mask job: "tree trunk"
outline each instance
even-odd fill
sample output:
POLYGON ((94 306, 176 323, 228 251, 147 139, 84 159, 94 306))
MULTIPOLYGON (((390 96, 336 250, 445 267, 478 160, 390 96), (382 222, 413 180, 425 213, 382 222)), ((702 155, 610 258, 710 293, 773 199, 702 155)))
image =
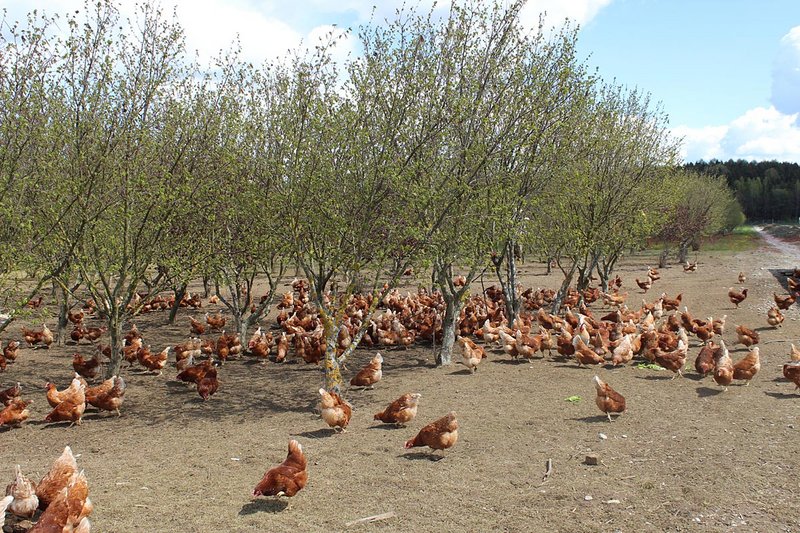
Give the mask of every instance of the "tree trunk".
POLYGON ((123 339, 122 330, 122 322, 119 313, 119 309, 115 308, 109 310, 108 323, 111 347, 111 360, 107 366, 105 378, 108 379, 113 376, 118 376, 120 372, 123 355, 122 346, 123 339))
POLYGON ((560 310, 563 301, 568 291, 577 268, 576 264, 574 264, 566 275, 553 301, 551 309, 551 314, 558 314, 560 310))
POLYGON ((608 285, 610 278, 610 276, 613 271, 613 264, 608 265, 604 265, 602 269, 598 265, 598 273, 600 278, 601 286, 601 291, 605 293, 608 292, 608 285))
POLYGON ((175 296, 175 300, 171 309, 168 321, 169 324, 174 324, 181 302, 186 293, 187 285, 185 282, 184 284, 177 288, 173 288, 175 296))
POLYGON ((597 265, 597 270, 601 283, 601 289, 604 293, 608 291, 608 284, 610 277, 614 270, 616 263, 620 256, 618 253, 617 255, 613 256, 606 261, 604 260, 597 265))
POLYGON ((246 348, 248 339, 247 335, 248 329, 249 321, 245 319, 241 316, 235 316, 234 319, 236 330, 239 335, 240 340, 243 346, 246 348))
POLYGON ((68 314, 69 308, 67 291, 64 287, 60 287, 59 310, 57 329, 57 343, 60 347, 64 345, 66 338, 66 330, 68 322, 68 314))
POLYGON ((598 265, 599 257, 595 256, 591 260, 587 269, 587 267, 578 270, 579 274, 577 285, 577 291, 583 291, 590 285, 592 273, 598 265))
POLYGON ((589 284, 589 279, 591 275, 591 270, 588 271, 588 275, 586 267, 577 269, 578 279, 576 285, 577 290, 581 291, 587 288, 589 284))
POLYGON ((690 241, 685 241, 680 243, 679 251, 678 256, 678 262, 683 264, 687 262, 689 253, 689 249, 690 241))
POLYGON ((202 277, 202 281, 204 290, 204 298, 209 298, 210 292, 210 278, 207 274, 202 277))
POLYGON ((452 363, 452 349, 456 338, 458 319, 460 315, 461 303, 461 299, 456 295, 450 294, 448 290, 443 290, 442 293, 446 304, 445 313, 442 326, 443 330, 443 337, 441 346, 436 358, 436 362, 437 366, 446 366, 452 363))
POLYGON ((324 364, 325 366, 325 389, 330 392, 334 392, 341 394, 343 383, 340 364, 337 354, 338 336, 338 328, 335 327, 331 318, 325 319, 325 329, 326 347, 324 364))
POLYGON ((520 301, 517 292, 517 277, 516 264, 514 256, 514 245, 513 241, 509 240, 506 245, 503 256, 497 259, 493 259, 496 274, 503 290, 505 306, 506 306, 506 317, 509 323, 518 318, 520 310, 520 301), (506 266, 505 272, 502 271, 502 266, 505 260, 506 266))
POLYGON ((669 250, 668 248, 664 248, 660 254, 659 257, 659 264, 658 268, 666 268, 667 266, 667 262, 669 254, 669 250))
POLYGON ((509 290, 506 294, 506 298, 507 308, 510 313, 508 317, 510 323, 514 320, 519 317, 520 311, 520 301, 517 292, 517 275, 516 262, 513 251, 513 243, 509 241, 508 250, 508 262, 507 266, 508 280, 508 284, 509 290))

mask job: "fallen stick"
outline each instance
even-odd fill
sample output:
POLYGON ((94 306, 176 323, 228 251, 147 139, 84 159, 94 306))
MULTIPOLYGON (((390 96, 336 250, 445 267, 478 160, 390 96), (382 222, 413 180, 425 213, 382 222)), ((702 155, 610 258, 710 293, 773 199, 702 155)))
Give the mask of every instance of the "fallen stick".
POLYGON ((346 523, 346 527, 362 523, 369 523, 377 521, 382 520, 388 519, 396 516, 396 512, 389 512, 385 513, 362 518, 346 523))
POLYGON ((543 476, 542 481, 543 483, 546 482, 549 478, 552 472, 553 468, 552 459, 548 459, 546 463, 546 470, 543 476))

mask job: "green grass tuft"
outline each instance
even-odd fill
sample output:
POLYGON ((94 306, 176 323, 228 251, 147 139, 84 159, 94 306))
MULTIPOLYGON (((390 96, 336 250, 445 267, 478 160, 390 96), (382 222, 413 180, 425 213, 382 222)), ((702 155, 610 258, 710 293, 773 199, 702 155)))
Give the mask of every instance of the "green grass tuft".
POLYGON ((724 252, 736 252, 749 251, 758 248, 760 239, 758 234, 752 226, 739 226, 727 235, 715 236, 704 241, 701 246, 701 251, 724 252))
POLYGON ((658 371, 664 370, 664 368, 654 363, 640 363, 636 365, 636 368, 642 369, 646 369, 658 371))
POLYGON ((754 226, 750 225, 743 225, 741 226, 736 226, 731 233, 735 235, 744 235, 757 236, 758 234, 754 226))

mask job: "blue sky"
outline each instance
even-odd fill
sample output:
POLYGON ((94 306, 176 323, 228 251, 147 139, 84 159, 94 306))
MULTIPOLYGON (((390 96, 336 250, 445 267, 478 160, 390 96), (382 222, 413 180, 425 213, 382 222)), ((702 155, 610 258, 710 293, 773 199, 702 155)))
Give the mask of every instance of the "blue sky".
POLYGON ((584 27, 578 42, 582 51, 594 55, 590 62, 598 65, 603 76, 617 76, 619 80, 645 88, 665 104, 676 123, 697 127, 713 122, 725 123, 739 116, 755 104, 769 105, 772 63, 777 54, 781 38, 795 25, 800 25, 800 2, 795 0, 758 2, 694 0, 680 1, 617 0, 606 7, 584 27))
MULTIPOLYGON (((597 67, 604 78, 649 91, 669 115, 672 132, 684 141, 682 154, 686 161, 715 158, 772 159, 800 162, 800 0, 530 0, 522 17, 533 28, 542 9, 548 11, 548 23, 556 23, 567 17, 580 24, 579 49, 590 65, 597 67)), ((188 46, 207 59, 239 35, 245 57, 255 62, 279 55, 303 42, 313 42, 333 26, 354 27, 370 18, 374 3, 379 3, 376 19, 390 17, 403 0, 193 0, 160 0, 166 8, 176 4, 180 20, 186 31, 188 46)), ((34 7, 52 13, 82 8, 83 0, 0 0, 0 6, 9 9, 9 19, 19 18, 34 7)), ((341 47, 342 57, 353 47, 352 41, 341 47)), ((433 0, 418 0, 422 9, 428 9, 433 0)), ((134 2, 125 0, 122 9, 132 11, 134 2)))
POLYGON ((579 48, 583 54, 590 54, 589 63, 598 67, 604 77, 647 90, 662 103, 677 134, 686 137, 684 154, 689 161, 704 158, 782 159, 800 162, 800 127, 796 114, 800 108, 800 0, 613 0, 583 25, 579 40, 579 48), (773 97, 773 87, 776 83, 787 87, 773 97), (781 40, 797 27, 795 39, 781 40))

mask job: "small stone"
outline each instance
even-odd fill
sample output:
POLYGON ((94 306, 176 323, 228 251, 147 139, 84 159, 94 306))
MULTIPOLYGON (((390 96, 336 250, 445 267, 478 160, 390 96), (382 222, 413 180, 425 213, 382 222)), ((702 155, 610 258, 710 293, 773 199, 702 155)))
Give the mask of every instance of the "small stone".
POLYGON ((693 520, 694 522, 699 523, 701 522, 701 519, 699 517, 695 517, 693 520))
POLYGON ((621 503, 620 500, 616 499, 611 499, 604 502, 606 504, 619 504, 621 503))
POLYGON ((593 466, 599 464, 599 457, 593 454, 589 454, 585 456, 584 464, 593 466))
POLYGON ((584 497, 584 501, 592 501, 593 499, 594 498, 590 495, 585 495, 584 497))
POLYGON ((599 438, 602 440, 606 440, 608 438, 606 434, 602 433, 599 433, 599 438))
POLYGON ((622 438, 628 438, 628 437, 625 433, 624 435, 623 433, 622 438))

